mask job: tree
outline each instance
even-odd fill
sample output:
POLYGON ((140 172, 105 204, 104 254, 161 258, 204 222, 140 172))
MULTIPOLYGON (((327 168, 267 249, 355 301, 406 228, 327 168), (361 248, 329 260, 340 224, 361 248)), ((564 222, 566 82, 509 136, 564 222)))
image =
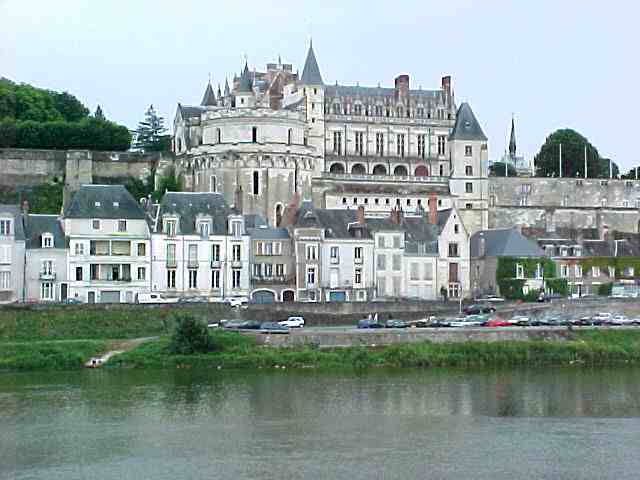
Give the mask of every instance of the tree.
POLYGON ((168 150, 167 135, 163 135, 166 130, 163 117, 158 116, 153 106, 151 104, 145 113, 145 120, 139 123, 135 133, 136 139, 135 146, 141 149, 145 152, 164 151, 168 150))
MULTIPOLYGON (((505 177, 505 162, 494 162, 489 168, 489 176, 496 177, 505 177)), ((517 176, 516 169, 510 164, 506 164, 508 177, 512 177, 517 176)))
POLYGON ((158 184, 158 188, 152 193, 152 197, 154 201, 159 202, 162 197, 166 191, 177 192, 181 191, 181 178, 177 176, 172 166, 166 172, 166 174, 159 179, 158 184))
MULTIPOLYGON (((636 170, 637 170, 638 176, 637 178, 640 178, 640 166, 632 168, 628 171, 628 172, 621 176, 624 179, 632 180, 636 179, 636 170)), ((1 133, 0 136, 1 138, 1 133)))
MULTIPOLYGON (((572 129, 560 129, 548 136, 534 160, 537 176, 560 177, 560 145, 562 145, 562 177, 584 177, 584 151, 586 145, 587 153, 587 178, 609 178, 609 160, 602 158, 595 147, 582 135, 572 129)), ((613 163, 613 177, 618 175, 618 166, 613 163)))
POLYGON ((196 353, 204 353, 209 352, 215 349, 214 342, 209 334, 207 325, 203 322, 196 320, 194 316, 188 313, 183 313, 174 315, 176 327, 168 347, 169 352, 173 354, 189 355, 196 353))

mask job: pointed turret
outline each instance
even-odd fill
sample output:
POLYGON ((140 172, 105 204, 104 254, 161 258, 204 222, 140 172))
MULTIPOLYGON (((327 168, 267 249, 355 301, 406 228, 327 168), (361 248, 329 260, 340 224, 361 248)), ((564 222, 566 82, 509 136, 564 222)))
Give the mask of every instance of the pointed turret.
POLYGON ((217 93, 217 97, 219 101, 222 98, 221 87, 220 83, 218 83, 217 93))
POLYGON ((449 137, 450 140, 479 140, 486 141, 487 139, 469 104, 465 102, 461 104, 457 112, 455 124, 453 129, 449 137))
POLYGON ((323 85, 323 82, 320 71, 318 66, 313 48, 312 41, 311 41, 302 74, 301 79, 302 84, 309 85, 323 85))
POLYGON ((240 77, 239 83, 239 87, 238 92, 241 93, 248 93, 252 92, 253 83, 252 81, 251 74, 248 68, 248 64, 246 62, 244 69, 240 77))
POLYGON ((201 106, 217 106, 217 101, 211 84, 210 81, 207 85, 201 104, 201 106))
POLYGON ((224 96, 224 97, 228 97, 230 94, 230 88, 228 83, 228 79, 226 77, 225 79, 224 96))
POLYGON ((512 116, 512 121, 510 137, 509 148, 509 155, 512 159, 516 157, 516 143, 515 128, 514 119, 512 116))

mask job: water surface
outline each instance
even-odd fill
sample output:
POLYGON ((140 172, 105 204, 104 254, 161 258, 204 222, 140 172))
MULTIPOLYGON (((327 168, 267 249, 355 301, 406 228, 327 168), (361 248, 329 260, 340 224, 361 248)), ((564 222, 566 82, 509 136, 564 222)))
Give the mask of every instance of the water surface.
POLYGON ((145 479, 228 478, 379 479, 442 478, 505 479, 520 478, 638 478, 640 469, 640 368, 625 368, 608 370, 564 369, 489 371, 426 370, 377 371, 365 374, 276 371, 245 372, 96 370, 66 373, 0 374, 0 479, 145 479))

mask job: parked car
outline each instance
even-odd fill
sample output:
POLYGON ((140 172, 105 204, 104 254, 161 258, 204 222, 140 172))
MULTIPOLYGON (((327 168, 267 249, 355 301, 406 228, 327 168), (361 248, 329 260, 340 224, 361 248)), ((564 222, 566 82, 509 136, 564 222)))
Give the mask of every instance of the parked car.
POLYGON ((264 333, 275 334, 288 334, 290 330, 288 326, 284 325, 277 322, 265 322, 260 325, 260 332, 264 333))
POLYGON ((615 315, 610 319, 609 323, 610 325, 625 326, 632 325, 636 322, 635 321, 629 318, 624 315, 615 315))
POLYGON ((206 303, 208 302, 207 298, 203 297, 197 297, 193 296, 195 297, 181 297, 178 299, 178 303, 206 303))
POLYGON ((522 326, 528 326, 530 321, 529 317, 521 315, 516 315, 507 320, 511 325, 522 326))
POLYGON ((242 321, 232 321, 225 323, 224 327, 228 329, 243 330, 259 330, 262 324, 261 322, 250 320, 246 320, 242 321))
POLYGON ((466 317, 459 317, 450 322, 450 327, 459 327, 457 328, 464 327, 462 328, 469 327, 478 327, 482 326, 486 323, 486 319, 478 315, 470 315, 466 317))
POLYGON ((505 320, 501 319, 494 318, 487 321, 484 325, 486 327, 508 327, 512 326, 512 324, 505 320))
POLYGON ((65 305, 75 305, 84 303, 80 300, 80 299, 72 297, 69 297, 64 300, 61 303, 65 305))
POLYGON ((571 319, 569 323, 574 326, 587 326, 596 325, 599 323, 594 323, 594 321, 591 317, 587 316, 571 319))
POLYGON ((390 319, 385 322, 385 327, 388 328, 406 328, 410 325, 408 323, 398 319, 390 319))
POLYGON ((604 325, 608 324, 613 316, 611 313, 607 312, 599 312, 591 318, 592 324, 595 325, 604 325))
POLYGON ((503 302, 506 300, 505 299, 496 295, 488 295, 475 299, 476 302, 503 302))
POLYGON ((177 303, 179 298, 175 298, 165 297, 159 293, 139 293, 136 299, 137 303, 142 304, 156 304, 177 303))
POLYGON ((305 321, 303 317, 301 316, 290 316, 292 317, 288 317, 288 319, 284 320, 278 322, 278 324, 291 328, 300 328, 304 326, 305 325, 305 321))
POLYGON ((474 304, 475 305, 470 305, 464 308, 463 311, 466 315, 471 315, 486 314, 495 312, 496 308, 492 306, 488 305, 484 305, 474 304))
POLYGON ((246 307, 248 303, 248 298, 246 297, 227 297, 224 301, 224 302, 232 307, 246 307))
POLYGON ((384 325, 374 319, 372 319, 366 318, 368 319, 363 319, 358 321, 357 326, 358 329, 367 329, 384 328, 384 325))

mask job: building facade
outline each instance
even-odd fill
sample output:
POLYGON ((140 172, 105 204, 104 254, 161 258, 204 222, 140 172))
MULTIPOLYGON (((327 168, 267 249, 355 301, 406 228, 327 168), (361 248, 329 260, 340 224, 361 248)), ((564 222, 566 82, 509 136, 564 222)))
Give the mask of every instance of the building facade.
POLYGON ((0 303, 9 303, 25 300, 24 281, 25 241, 21 208, 17 205, 4 205, 0 204, 0 303))
POLYGON ((150 289, 150 232, 146 213, 122 185, 82 185, 72 198, 63 215, 63 226, 68 245, 67 277, 68 281, 68 296, 75 298, 87 303, 133 303, 138 293, 147 293, 150 289))

